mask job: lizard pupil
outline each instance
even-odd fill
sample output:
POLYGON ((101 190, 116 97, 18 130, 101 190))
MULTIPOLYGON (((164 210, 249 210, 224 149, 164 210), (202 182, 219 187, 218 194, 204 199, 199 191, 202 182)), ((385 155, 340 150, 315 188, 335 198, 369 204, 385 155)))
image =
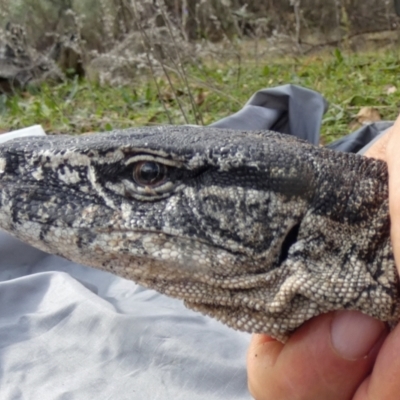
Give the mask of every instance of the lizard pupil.
POLYGON ((134 169, 133 177, 136 182, 141 185, 154 186, 158 184, 163 181, 166 177, 166 167, 162 164, 150 161, 143 161, 135 164, 134 169))

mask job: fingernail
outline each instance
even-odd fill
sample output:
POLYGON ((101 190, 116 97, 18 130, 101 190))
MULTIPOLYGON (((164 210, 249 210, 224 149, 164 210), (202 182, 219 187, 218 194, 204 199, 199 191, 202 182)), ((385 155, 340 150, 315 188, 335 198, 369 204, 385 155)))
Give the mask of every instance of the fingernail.
POLYGON ((367 356, 377 342, 381 337, 386 328, 384 323, 378 320, 357 311, 338 311, 332 321, 331 330, 331 339, 333 347, 339 354, 343 358, 351 360, 356 360, 367 356))

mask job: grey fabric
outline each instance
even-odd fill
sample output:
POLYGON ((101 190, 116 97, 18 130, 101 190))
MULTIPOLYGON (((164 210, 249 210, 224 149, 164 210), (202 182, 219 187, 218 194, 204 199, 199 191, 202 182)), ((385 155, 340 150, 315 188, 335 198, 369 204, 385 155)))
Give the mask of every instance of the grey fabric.
POLYGON ((289 84, 274 88, 261 90, 254 94, 242 109, 236 113, 212 124, 210 126, 221 128, 231 128, 241 130, 264 130, 268 129, 283 133, 294 135, 315 144, 319 144, 319 135, 322 118, 327 109, 327 102, 319 93, 299 86, 289 84))
MULTIPOLYGON (((42 252, 24 244, 0 231, 0 400, 50 400, 207 399, 211 400, 234 399, 250 399, 246 381, 245 357, 250 335, 234 331, 215 321, 186 309, 180 301, 170 299, 125 280, 102 271, 94 270, 42 252)), ((288 85, 257 92, 239 112, 212 125, 240 129, 273 129, 297 136, 318 144, 322 115, 326 108, 326 102, 320 94, 297 86, 288 85)))
POLYGON ((336 151, 349 152, 364 154, 367 149, 375 143, 382 135, 386 133, 387 129, 393 125, 393 121, 381 121, 362 126, 356 131, 352 133, 329 144, 327 147, 336 151))

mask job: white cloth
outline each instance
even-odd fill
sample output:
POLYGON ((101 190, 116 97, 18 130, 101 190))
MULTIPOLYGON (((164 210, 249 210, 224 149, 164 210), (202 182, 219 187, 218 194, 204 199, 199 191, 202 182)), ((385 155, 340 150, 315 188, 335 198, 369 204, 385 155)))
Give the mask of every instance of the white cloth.
POLYGON ((141 287, 132 282, 104 272, 75 264, 56 256, 49 255, 24 244, 0 231, 0 372, 0 400, 71 400, 192 399, 250 399, 246 387, 245 354, 249 339, 249 334, 234 331, 213 320, 186 309, 182 303, 141 287))

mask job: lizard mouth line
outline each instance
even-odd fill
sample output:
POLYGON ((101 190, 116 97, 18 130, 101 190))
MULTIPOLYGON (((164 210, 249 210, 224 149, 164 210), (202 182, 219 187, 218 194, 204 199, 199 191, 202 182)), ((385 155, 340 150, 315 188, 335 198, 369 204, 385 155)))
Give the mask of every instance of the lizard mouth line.
MULTIPOLYGON (((217 248, 227 252, 232 255, 242 256, 246 254, 239 251, 234 251, 228 248, 211 242, 204 239, 196 238, 196 239, 186 236, 169 233, 158 230, 144 229, 134 229, 135 233, 140 233, 156 235, 161 235, 167 237, 169 237, 188 242, 193 242, 200 243, 208 247, 217 248)), ((116 232, 123 233, 125 232, 132 233, 133 231, 128 229, 119 229, 117 230, 109 228, 110 229, 100 228, 95 231, 100 234, 114 233, 116 232)))

